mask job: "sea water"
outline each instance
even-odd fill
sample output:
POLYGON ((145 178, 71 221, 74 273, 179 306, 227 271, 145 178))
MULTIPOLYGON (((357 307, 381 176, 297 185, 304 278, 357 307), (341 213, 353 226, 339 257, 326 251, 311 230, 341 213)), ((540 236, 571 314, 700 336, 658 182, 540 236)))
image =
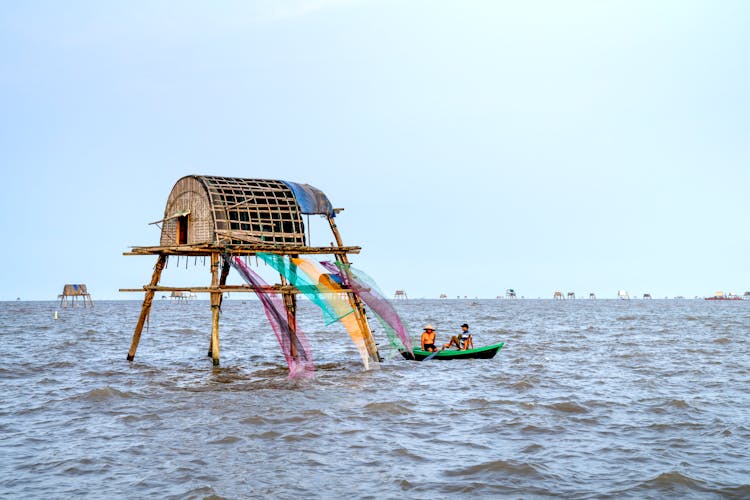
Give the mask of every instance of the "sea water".
POLYGON ((133 363, 126 360, 141 301, 95 302, 93 309, 60 307, 56 302, 1 302, 0 496, 4 498, 445 498, 478 497, 537 498, 750 498, 750 301, 656 300, 410 300, 395 303, 415 336, 427 322, 437 326, 438 342, 446 342, 469 322, 476 346, 506 342, 495 359, 413 362, 396 355, 373 319, 383 361, 379 370, 363 371, 357 350, 340 325, 325 325, 312 303, 300 300, 300 326, 311 340, 317 371, 314 380, 290 381, 282 354, 258 301, 233 297, 222 305, 220 332, 221 367, 215 368, 207 356, 212 316, 208 302, 156 300, 133 363))

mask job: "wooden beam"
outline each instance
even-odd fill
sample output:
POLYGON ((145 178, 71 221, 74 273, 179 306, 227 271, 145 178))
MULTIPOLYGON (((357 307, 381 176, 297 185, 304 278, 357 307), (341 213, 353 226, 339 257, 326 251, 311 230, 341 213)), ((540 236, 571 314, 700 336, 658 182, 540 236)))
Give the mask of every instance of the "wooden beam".
MULTIPOLYGON (((158 292, 187 291, 193 293, 236 292, 247 292, 254 293, 255 291, 250 287, 246 285, 226 285, 215 288, 209 287, 198 287, 184 286, 180 287, 172 286, 156 286, 146 285, 140 288, 119 289, 120 292, 141 292, 151 290, 158 292)), ((290 292, 294 293, 319 292, 318 288, 314 286, 302 286, 296 287, 289 285, 271 285, 260 288, 262 291, 268 293, 283 293, 290 292)), ((352 289, 342 288, 341 292, 348 292, 352 289)))
POLYGON ((258 253, 268 253, 285 255, 294 254, 321 254, 325 255, 356 254, 360 253, 361 247, 353 246, 321 247, 270 245, 257 244, 220 246, 216 245, 202 245, 159 246, 131 247, 130 252, 123 252, 124 256, 143 255, 163 255, 202 256, 209 256, 215 253, 226 253, 234 255, 254 255, 258 253))

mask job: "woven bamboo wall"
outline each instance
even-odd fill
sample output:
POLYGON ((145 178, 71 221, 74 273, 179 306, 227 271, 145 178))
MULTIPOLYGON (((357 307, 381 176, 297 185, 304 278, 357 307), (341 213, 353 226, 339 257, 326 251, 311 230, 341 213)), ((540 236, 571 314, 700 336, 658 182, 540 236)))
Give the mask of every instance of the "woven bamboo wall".
POLYGON ((184 243, 238 244, 260 242, 282 244, 305 245, 304 226, 297 202, 291 189, 280 181, 208 176, 188 176, 177 181, 168 199, 165 211, 160 243, 164 247, 184 243), (180 242, 179 227, 187 221, 187 241, 180 242))
POLYGON ((211 215, 210 202, 205 188, 199 179, 191 176, 180 179, 175 185, 169 196, 164 215, 165 219, 162 229, 160 244, 164 246, 177 245, 177 230, 178 218, 175 214, 188 213, 189 226, 188 231, 188 244, 213 242, 213 221, 211 215))

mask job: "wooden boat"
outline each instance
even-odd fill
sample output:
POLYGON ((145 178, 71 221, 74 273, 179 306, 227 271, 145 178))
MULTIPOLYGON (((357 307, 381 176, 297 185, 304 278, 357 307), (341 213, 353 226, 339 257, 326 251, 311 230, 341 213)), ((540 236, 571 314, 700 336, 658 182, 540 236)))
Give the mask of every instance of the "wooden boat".
MULTIPOLYGON (((441 360, 464 359, 489 359, 494 357, 504 344, 502 341, 501 343, 476 348, 467 350, 444 350, 437 353, 432 359, 441 360)), ((402 351, 401 354, 405 359, 410 360, 422 361, 433 353, 419 348, 413 348, 414 357, 407 351, 402 351)))

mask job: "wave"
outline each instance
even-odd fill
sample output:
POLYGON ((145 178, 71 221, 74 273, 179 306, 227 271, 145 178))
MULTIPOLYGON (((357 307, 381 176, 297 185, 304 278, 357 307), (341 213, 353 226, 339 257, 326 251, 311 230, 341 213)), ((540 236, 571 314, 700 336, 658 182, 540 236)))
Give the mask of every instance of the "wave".
POLYGON ((137 397, 137 394, 129 392, 117 390, 109 386, 106 386, 101 388, 93 389, 85 393, 79 395, 74 399, 79 399, 87 401, 105 401, 113 399, 124 399, 137 397))
POLYGON ((545 406, 557 411, 568 413, 588 413, 588 409, 576 403, 572 402, 561 402, 552 404, 545 406))
POLYGON ((485 462, 470 466, 449 468, 443 472, 446 476, 457 477, 490 476, 494 476, 498 473, 537 479, 541 479, 544 475, 540 473, 536 466, 525 462, 518 462, 502 460, 496 460, 485 462))
POLYGON ((123 423, 130 424, 142 424, 148 421, 148 425, 154 425, 153 423, 161 420, 161 417, 156 413, 139 413, 136 415, 131 414, 123 415, 120 419, 123 423))
POLYGON ((413 449, 409 449, 400 446, 389 451, 389 453, 396 457, 400 459, 408 459, 411 461, 423 462, 427 460, 424 456, 417 454, 414 452, 417 448, 413 449))
POLYGON ((677 471, 668 471, 660 474, 654 478, 640 484, 638 488, 647 490, 652 492, 656 490, 667 493, 686 493, 687 491, 704 492, 708 491, 704 482, 700 481, 677 471))
POLYGON ((240 437, 234 436, 226 436, 224 437, 219 439, 208 441, 208 444, 233 444, 242 440, 240 437))
POLYGON ((668 406, 676 408, 689 408, 690 406, 687 402, 681 399, 671 399, 666 402, 665 405, 668 406))
POLYGON ((525 426, 521 430, 526 433, 545 434, 559 434, 561 429, 557 427, 553 428, 540 427, 530 424, 525 426))
POLYGON ((288 434, 281 437, 281 439, 287 442, 295 442, 300 441, 305 442, 319 438, 322 434, 310 431, 305 432, 292 434, 288 434))
POLYGON ((364 408, 364 411, 368 414, 376 416, 383 415, 405 415, 415 413, 412 409, 405 406, 399 403, 391 402, 375 402, 367 404, 364 408))
POLYGON ((532 388, 536 385, 532 381, 527 378, 524 378, 508 385, 509 388, 519 390, 527 390, 532 388))

